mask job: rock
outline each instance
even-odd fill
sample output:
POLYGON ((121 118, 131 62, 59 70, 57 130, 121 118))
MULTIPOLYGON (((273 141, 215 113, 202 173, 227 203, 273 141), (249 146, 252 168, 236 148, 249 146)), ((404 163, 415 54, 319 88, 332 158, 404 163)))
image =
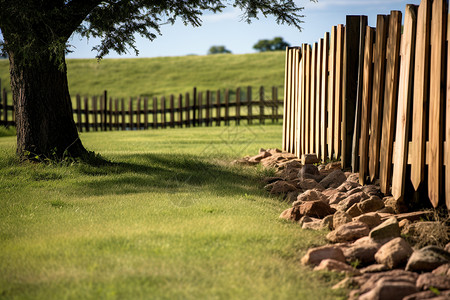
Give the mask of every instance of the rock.
POLYGON ((287 193, 286 198, 285 200, 290 203, 292 203, 296 201, 299 194, 299 192, 297 189, 296 191, 292 191, 287 193))
POLYGON ((333 229, 333 215, 329 215, 325 217, 322 220, 322 228, 325 228, 330 230, 333 229))
POLYGON ((352 277, 347 277, 345 278, 336 284, 331 288, 332 290, 341 289, 347 289, 352 287, 356 284, 352 277))
POLYGON ((350 181, 347 178, 347 180, 343 182, 340 186, 336 188, 337 191, 342 192, 347 192, 356 188, 361 187, 361 185, 359 183, 350 181))
POLYGON ((272 156, 270 156, 261 160, 260 163, 266 168, 273 168, 277 166, 279 162, 285 161, 285 159, 282 154, 283 153, 273 153, 272 156))
POLYGON ((347 177, 347 181, 359 184, 359 173, 353 173, 351 174, 347 177))
POLYGON ((269 184, 270 184, 280 180, 284 180, 280 177, 266 177, 262 180, 266 185, 269 184))
POLYGON ((284 162, 278 165, 278 170, 295 169, 298 171, 303 167, 303 166, 299 160, 295 159, 284 162))
POLYGON ((446 276, 438 275, 431 273, 426 273, 419 275, 419 276, 416 282, 416 285, 419 290, 427 290, 431 287, 435 288, 439 290, 450 290, 450 278, 446 276))
POLYGON ((304 165, 311 164, 315 164, 320 162, 320 160, 318 159, 316 154, 302 154, 301 159, 302 164, 304 165))
POLYGON ((267 149, 266 152, 268 152, 273 155, 278 153, 282 153, 282 152, 281 150, 277 148, 272 148, 274 149, 267 149))
POLYGON ((252 166, 258 164, 258 162, 254 162, 253 160, 253 162, 249 161, 249 157, 245 157, 240 159, 234 160, 233 159, 232 164, 241 165, 247 165, 252 166))
POLYGON ((380 209, 384 208, 384 202, 377 196, 370 196, 370 198, 358 203, 358 207, 361 212, 363 213, 374 212, 380 209))
POLYGON ((345 196, 346 198, 354 194, 358 193, 363 192, 363 191, 362 187, 358 187, 354 188, 345 192, 345 196))
POLYGON ((333 194, 328 197, 328 203, 331 204, 337 204, 339 203, 346 198, 345 193, 339 192, 334 192, 333 194))
POLYGON ((294 207, 292 207, 285 210, 280 214, 279 218, 280 218, 293 221, 298 221, 301 217, 300 212, 299 214, 299 209, 294 207))
POLYGON ((328 163, 325 167, 325 170, 334 170, 339 169, 340 171, 341 167, 341 162, 330 162, 332 163, 328 163))
POLYGON ((362 187, 362 189, 366 194, 370 196, 374 195, 378 196, 382 196, 382 194, 379 187, 375 185, 366 185, 362 187))
POLYGON ((450 277, 450 263, 449 263, 442 265, 433 270, 432 273, 436 275, 440 275, 450 277))
POLYGON ((268 157, 272 155, 271 154, 267 152, 264 151, 257 155, 249 158, 248 161, 253 163, 254 162, 258 163, 263 159, 268 157))
POLYGON ((307 174, 317 176, 321 175, 318 169, 315 165, 304 165, 301 169, 299 173, 299 177, 302 178, 307 174))
POLYGON ((403 300, 422 300, 426 299, 441 300, 446 300, 450 299, 450 291, 448 290, 446 291, 441 291, 439 292, 439 296, 434 292, 430 291, 426 291, 415 293, 403 298, 403 300))
POLYGON ((320 191, 324 190, 324 189, 318 182, 313 179, 308 179, 302 178, 304 179, 300 179, 298 185, 303 191, 305 191, 313 189, 320 191))
POLYGON ((376 261, 374 257, 375 254, 382 245, 374 241, 367 237, 362 237, 356 241, 351 245, 343 250, 344 255, 349 262, 358 261, 363 265, 368 265, 376 261))
POLYGON ((311 222, 303 223, 302 225, 302 229, 318 230, 322 230, 325 229, 322 224, 322 220, 318 219, 316 219, 311 222))
POLYGON ((336 211, 333 216, 333 226, 331 226, 335 229, 339 227, 344 224, 351 222, 352 220, 351 216, 349 216, 346 212, 340 211, 336 211))
POLYGON ((318 218, 323 218, 329 215, 332 215, 335 211, 335 210, 331 208, 328 204, 320 200, 316 200, 314 201, 309 201, 305 202, 298 206, 300 210, 300 214, 306 216, 308 216, 318 218))
POLYGON ((369 212, 371 213, 366 213, 359 216, 353 218, 353 221, 361 222, 367 224, 369 227, 371 229, 381 224, 382 223, 381 218, 378 213, 374 212, 369 212))
POLYGON ((348 209, 347 209, 346 213, 352 217, 352 218, 358 216, 362 214, 362 211, 359 209, 358 204, 360 203, 356 203, 354 204, 348 209))
POLYGON ((401 299, 407 296, 417 292, 417 288, 414 284, 406 282, 398 282, 384 281, 380 282, 371 290, 369 292, 362 295, 357 299, 362 300, 396 300, 401 299))
POLYGON ((399 226, 401 230, 401 234, 403 235, 405 234, 404 231, 411 223, 412 222, 406 219, 402 219, 404 220, 399 221, 399 226))
POLYGON ((303 224, 307 223, 315 221, 313 220, 315 219, 308 216, 302 216, 298 222, 300 226, 303 226, 303 224))
POLYGON ((413 251, 410 245, 402 238, 398 237, 390 241, 385 244, 377 251, 375 255, 375 259, 377 263, 386 265, 388 268, 392 269, 405 264, 408 260, 413 251))
POLYGON ((315 190, 309 190, 305 192, 298 195, 297 200, 292 204, 295 206, 307 201, 315 201, 319 200, 325 202, 326 202, 326 197, 323 196, 319 191, 315 190))
POLYGON ((395 217, 391 217, 379 225, 374 228, 370 231, 369 236, 373 239, 377 241, 383 241, 395 238, 400 236, 400 229, 396 218, 395 217))
POLYGON ((332 259, 325 259, 321 261, 319 265, 314 268, 314 271, 326 270, 344 273, 351 275, 359 275, 360 273, 358 270, 350 266, 343 262, 332 259))
POLYGON ((392 196, 387 196, 389 197, 384 197, 383 200, 385 204, 385 206, 390 207, 396 212, 394 213, 404 213, 408 211, 408 208, 402 199, 397 199, 397 200, 392 196))
POLYGON ((336 188, 340 186, 343 182, 347 180, 347 178, 343 172, 339 169, 336 169, 320 181, 320 184, 325 188, 333 187, 336 188))
POLYGON ((376 273, 385 271, 389 270, 389 268, 383 264, 373 264, 361 269, 360 268, 360 272, 364 274, 365 273, 376 273))
POLYGON ((450 242, 448 243, 447 243, 444 249, 445 251, 450 252, 450 242))
POLYGON ((313 248, 308 249, 306 254, 301 260, 302 265, 315 265, 313 266, 319 265, 320 262, 325 259, 331 259, 345 263, 345 258, 340 248, 334 245, 327 245, 319 247, 313 248))
POLYGON ((339 206, 340 206, 342 210, 348 210, 353 204, 358 203, 369 198, 369 197, 366 193, 362 192, 358 192, 349 196, 340 202, 339 201, 339 206))
POLYGON ((389 216, 389 217, 395 214, 395 212, 392 207, 385 207, 377 211, 378 213, 383 214, 381 213, 385 214, 388 214, 389 216))
POLYGON ((423 219, 427 219, 433 215, 432 211, 416 211, 418 212, 413 212, 397 214, 395 215, 398 221, 405 220, 405 219, 411 221, 411 222, 418 221, 423 219))
POLYGON ((408 261, 406 268, 407 271, 422 272, 426 272, 431 271, 442 265, 450 262, 450 253, 438 247, 434 246, 427 246, 419 250, 414 251, 408 261))
POLYGON ((270 194, 283 194, 297 190, 295 189, 297 188, 293 185, 285 181, 278 181, 274 182, 265 186, 264 188, 269 191, 270 194))
POLYGON ((327 234, 326 239, 334 243, 342 242, 353 241, 365 236, 370 232, 369 228, 366 224, 358 222, 350 222, 352 223, 347 223, 340 226, 333 231, 327 234))

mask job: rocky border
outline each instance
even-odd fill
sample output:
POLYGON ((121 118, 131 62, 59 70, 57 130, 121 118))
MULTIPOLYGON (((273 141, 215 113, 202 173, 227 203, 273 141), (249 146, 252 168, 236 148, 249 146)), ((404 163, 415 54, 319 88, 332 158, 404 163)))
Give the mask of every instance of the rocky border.
MULTIPOLYGON (((450 258, 449 227, 442 222, 422 220, 432 219, 433 211, 419 211, 409 212, 405 204, 390 197, 383 197, 377 184, 361 186, 358 181, 358 174, 341 171, 341 162, 333 162, 323 165, 318 165, 319 161, 315 155, 305 155, 299 160, 295 155, 276 149, 260 149, 259 154, 234 161, 235 164, 248 165, 261 165, 266 168, 274 168, 276 176, 264 178, 265 188, 271 195, 282 195, 285 200, 291 202, 292 206, 281 213, 280 218, 297 222, 302 229, 311 230, 330 230, 326 237, 330 244, 309 249, 301 260, 302 264, 310 266, 316 270, 326 270, 345 273, 347 277, 332 288, 352 288, 348 299, 396 299, 414 300, 423 299, 450 299, 450 258), (434 245, 427 245, 420 247, 423 232, 431 234, 437 230, 444 234, 436 237, 434 245)), ((433 240, 431 236, 426 236, 426 240, 433 240)))

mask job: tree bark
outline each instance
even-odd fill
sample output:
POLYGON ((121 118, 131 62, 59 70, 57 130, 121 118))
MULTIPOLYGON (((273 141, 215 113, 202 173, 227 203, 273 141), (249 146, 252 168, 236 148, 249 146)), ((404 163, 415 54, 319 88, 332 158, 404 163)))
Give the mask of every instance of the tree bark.
POLYGON ((81 142, 73 118, 73 112, 68 87, 66 65, 63 50, 60 58, 56 57, 54 53, 46 55, 44 54, 30 63, 24 65, 16 61, 13 51, 9 50, 11 85, 15 109, 17 136, 17 154, 24 158, 34 158, 38 156, 42 158, 61 158, 66 155, 77 157, 87 153, 81 142))

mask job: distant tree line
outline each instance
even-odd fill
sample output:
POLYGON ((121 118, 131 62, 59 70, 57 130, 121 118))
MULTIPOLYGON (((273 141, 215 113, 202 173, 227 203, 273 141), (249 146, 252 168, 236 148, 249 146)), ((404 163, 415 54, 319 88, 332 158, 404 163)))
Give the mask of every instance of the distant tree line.
MULTIPOLYGON (((276 37, 271 40, 265 39, 259 40, 252 48, 260 52, 274 51, 285 50, 285 48, 290 46, 290 44, 285 41, 284 41, 282 37, 276 37)), ((232 53, 230 50, 226 49, 226 47, 222 45, 219 46, 215 45, 210 47, 208 51, 208 55, 215 54, 221 54, 232 53)))

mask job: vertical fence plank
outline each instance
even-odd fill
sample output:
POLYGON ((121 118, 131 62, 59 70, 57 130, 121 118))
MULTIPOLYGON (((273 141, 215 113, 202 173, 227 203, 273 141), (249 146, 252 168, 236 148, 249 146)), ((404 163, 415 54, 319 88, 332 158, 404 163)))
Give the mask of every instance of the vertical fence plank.
POLYGON ((178 99, 178 124, 181 129, 183 126, 183 113, 182 98, 182 94, 179 94, 178 99))
POLYGON ((371 121, 369 145, 369 157, 371 158, 369 162, 369 167, 370 181, 374 181, 379 173, 380 150, 382 115, 382 111, 384 100, 385 73, 386 65, 386 48, 390 16, 382 15, 377 15, 376 39, 374 53, 374 64, 373 87, 371 121))
POLYGON ((342 121, 342 164, 343 168, 352 167, 352 172, 356 171, 355 167, 358 161, 357 153, 359 146, 358 144, 360 131, 358 130, 360 122, 359 115, 361 104, 361 99, 357 96, 361 97, 362 85, 358 76, 362 73, 363 64, 362 60, 364 51, 363 53, 365 31, 367 24, 367 16, 346 16, 345 39, 345 53, 344 51, 345 62, 344 66, 345 74, 344 79, 345 83, 343 87, 345 91, 343 100, 342 121))
POLYGON ((247 88, 247 118, 248 124, 252 124, 252 88, 253 87, 249 86, 247 88))
POLYGON ((197 118, 197 124, 198 126, 202 126, 203 121, 202 117, 203 101, 203 94, 200 90, 200 92, 198 92, 197 101, 198 105, 197 118))
POLYGON ((300 63, 300 69, 301 75, 299 83, 300 87, 299 104, 299 129, 300 131, 298 135, 299 139, 298 147, 298 151, 300 156, 306 153, 306 136, 305 132, 306 124, 305 112, 306 106, 306 94, 307 90, 306 81, 307 49, 307 44, 302 44, 301 50, 302 56, 300 63))
POLYGON ((134 126, 133 107, 133 102, 131 97, 130 97, 128 102, 129 114, 129 130, 134 130, 134 126))
POLYGON ((410 109, 412 100, 413 84, 414 51, 415 47, 417 12, 417 6, 413 5, 406 5, 404 21, 404 27, 401 42, 400 54, 401 58, 399 86, 396 127, 395 140, 395 148, 393 160, 394 164, 393 170, 392 193, 395 199, 403 199, 405 187, 406 178, 405 174, 408 157, 408 143, 410 116, 410 109))
POLYGON ((449 60, 450 54, 450 19, 447 19, 447 74, 446 97, 446 127, 445 125, 446 131, 446 148, 444 148, 444 156, 445 154, 444 160, 446 173, 445 176, 445 199, 447 210, 450 210, 450 58, 449 60))
POLYGON ((264 88, 262 85, 259 90, 259 107, 260 111, 259 122, 261 124, 265 124, 264 115, 264 88))
POLYGON ((291 107, 291 101, 292 83, 291 79, 292 75, 292 48, 288 47, 286 49, 286 61, 285 88, 284 95, 285 93, 284 102, 284 118, 283 122, 284 126, 284 133, 285 141, 283 147, 283 151, 289 151, 291 142, 290 137, 290 127, 291 115, 290 111, 291 107))
POLYGON ((93 119, 93 125, 94 131, 98 131, 97 114, 97 98, 98 97, 94 96, 92 98, 93 119))
POLYGON ((206 121, 206 126, 211 126, 211 116, 210 112, 211 96, 211 92, 208 90, 207 89, 206 96, 206 111, 205 115, 206 121))
POLYGON ((329 53, 329 47, 330 41, 329 43, 330 36, 328 32, 326 32, 323 39, 323 53, 322 60, 323 58, 322 66, 323 70, 322 71, 321 86, 322 90, 321 95, 321 135, 320 133, 321 139, 321 151, 322 161, 325 162, 327 157, 327 126, 328 92, 328 75, 329 53))
POLYGON ((85 122, 84 125, 85 131, 89 132, 90 130, 89 105, 89 101, 87 96, 85 96, 83 102, 84 100, 84 112, 83 110, 85 122))
POLYGON ((309 107, 310 115, 310 134, 309 139, 310 147, 309 152, 314 154, 315 148, 315 144, 316 122, 316 95, 317 87, 316 89, 317 69, 317 52, 318 44, 314 43, 312 46, 311 63, 311 80, 310 103, 309 107))
POLYGON ((230 126, 229 104, 230 106, 230 94, 229 89, 226 89, 225 92, 225 124, 230 126))
POLYGON ((169 99, 170 99, 169 105, 170 105, 169 109, 170 113, 170 119, 169 124, 170 122, 170 128, 174 128, 175 127, 175 123, 174 102, 174 96, 175 95, 171 94, 169 99))
POLYGON ((316 121, 315 128, 316 129, 315 134, 315 153, 320 160, 321 154, 321 149, 320 145, 321 141, 321 116, 322 106, 321 108, 322 100, 322 79, 323 47, 323 39, 321 39, 318 44, 317 56, 316 77, 316 106, 315 111, 316 115, 315 120, 316 121))
POLYGON ((191 109, 190 104, 190 97, 189 93, 186 93, 185 96, 185 109, 186 123, 186 127, 190 127, 191 120, 190 119, 190 113, 191 109))
POLYGON ((157 129, 158 125, 157 118, 157 112, 158 110, 157 99, 158 101, 157 97, 153 97, 153 103, 152 120, 152 125, 153 129, 157 129))
POLYGON ((165 96, 162 96, 161 99, 161 126, 162 128, 166 128, 167 124, 166 111, 166 101, 165 96))
POLYGON ((335 103, 334 132, 335 130, 334 139, 334 159, 340 159, 341 151, 341 132, 342 110, 342 93, 343 81, 342 83, 343 75, 343 59, 344 45, 345 29, 341 23, 337 28, 336 49, 336 65, 335 88, 335 103))
POLYGON ((144 129, 147 130, 148 128, 148 98, 146 97, 144 97, 144 129))
POLYGON ((426 140, 426 116, 428 97, 428 89, 429 79, 428 75, 429 69, 429 59, 431 16, 431 0, 422 0, 418 10, 414 69, 413 121, 412 128, 411 171, 411 181, 414 188, 417 191, 425 176, 426 140))
POLYGON ((396 111, 396 105, 398 93, 399 69, 400 38, 401 36, 401 23, 402 15, 400 11, 392 11, 390 17, 389 34, 387 44, 386 80, 385 85, 382 132, 380 151, 380 187, 382 193, 389 193, 392 165, 393 142, 396 111))
POLYGON ((113 125, 113 103, 112 105, 113 101, 111 97, 109 99, 109 108, 108 112, 109 118, 109 130, 112 131, 113 125))
POLYGON ((334 135, 336 134, 334 126, 335 126, 335 111, 336 91, 335 87, 336 77, 336 51, 337 27, 333 25, 331 32, 330 42, 329 65, 329 87, 328 85, 329 92, 328 115, 328 135, 327 133, 328 141, 328 155, 330 159, 333 157, 334 145, 334 135))
POLYGON ((136 129, 139 130, 140 130, 141 124, 141 98, 139 97, 137 98, 136 109, 136 129))
POLYGON ((126 130, 126 117, 125 102, 124 98, 121 98, 121 116, 122 126, 122 130, 126 130))
POLYGON ((115 124, 115 128, 118 132, 119 128, 119 112, 118 108, 119 106, 118 99, 116 98, 114 103, 115 107, 114 118, 115 124))
POLYGON ((193 115, 192 119, 193 121, 193 127, 197 126, 196 125, 197 115, 196 116, 197 104, 197 90, 195 86, 193 89, 193 110, 192 108, 193 115))
POLYGON ((221 120, 221 105, 220 101, 221 95, 220 90, 217 90, 216 95, 216 126, 220 126, 221 120))
POLYGON ((310 114, 311 108, 311 67, 312 53, 311 46, 307 44, 306 48, 305 67, 305 99, 304 103, 305 107, 303 112, 305 116, 304 138, 305 144, 305 150, 304 154, 310 154, 311 152, 310 136, 311 132, 311 112, 310 114))
POLYGON ((432 7, 431 33, 430 82, 429 124, 429 148, 428 171, 428 195, 433 207, 437 207, 442 190, 443 145, 443 130, 444 88, 445 84, 444 75, 444 66, 445 58, 444 54, 446 33, 447 1, 441 0, 434 0, 432 7))
POLYGON ((78 131, 82 132, 83 131, 82 126, 82 118, 81 111, 82 113, 81 102, 81 98, 79 94, 77 94, 76 97, 76 107, 77 123, 78 131))
POLYGON ((374 29, 368 26, 367 26, 365 31, 366 33, 365 39, 364 54, 363 86, 363 91, 361 101, 361 122, 360 154, 359 181, 362 185, 364 184, 367 172, 368 154, 367 156, 368 149, 370 113, 371 106, 373 66, 372 64, 373 58, 374 29))
POLYGON ((294 114, 293 118, 294 124, 293 123, 294 129, 294 147, 293 152, 297 157, 301 157, 302 154, 301 149, 301 137, 300 139, 301 120, 300 116, 301 110, 301 96, 302 92, 301 85, 301 78, 303 77, 302 62, 301 58, 302 56, 302 52, 301 48, 297 47, 295 49, 296 56, 295 61, 296 79, 294 83, 295 92, 294 101, 294 114))
MULTIPOLYGON (((236 124, 239 125, 240 123, 240 116, 241 98, 241 90, 239 86, 236 90, 236 112, 235 110, 236 118, 236 124)), ((283 127, 283 131, 282 144, 282 148, 284 149, 285 138, 284 125, 283 127)))
POLYGON ((103 98, 102 104, 101 104, 103 108, 101 112, 102 124, 102 130, 105 131, 107 130, 107 102, 108 104, 107 90, 104 90, 102 100, 103 98))
POLYGON ((274 86, 272 86, 272 102, 271 100, 272 104, 271 106, 272 118, 272 123, 276 122, 275 121, 276 115, 275 111, 276 105, 276 87, 274 86))

